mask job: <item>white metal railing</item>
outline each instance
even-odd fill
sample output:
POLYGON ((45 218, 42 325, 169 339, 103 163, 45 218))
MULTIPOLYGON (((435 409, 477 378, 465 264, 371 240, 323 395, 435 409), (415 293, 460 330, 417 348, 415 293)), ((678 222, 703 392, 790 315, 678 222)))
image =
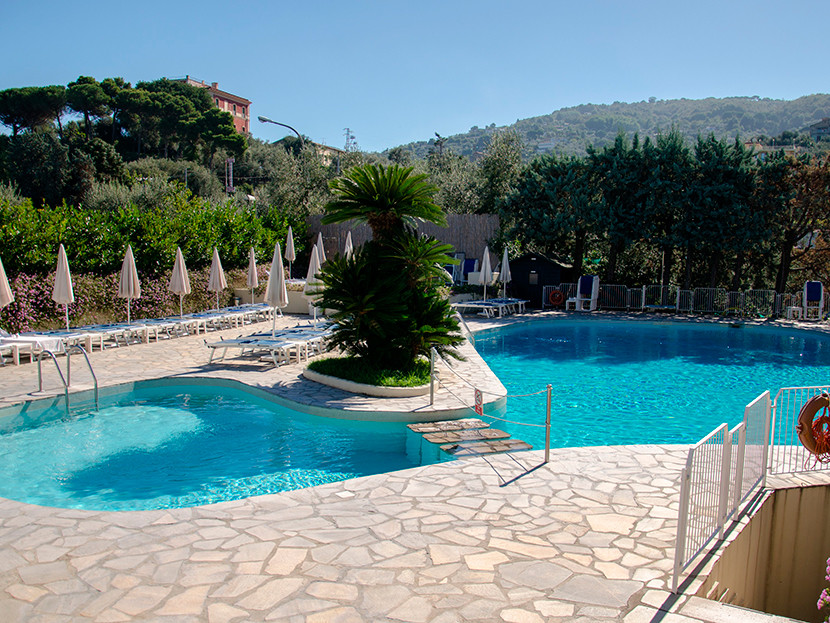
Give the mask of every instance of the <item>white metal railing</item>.
POLYGON ((767 470, 770 406, 770 393, 766 391, 746 407, 743 421, 731 430, 724 423, 690 449, 682 472, 672 590, 676 592, 682 572, 714 538, 722 539, 727 521, 737 516, 740 507, 764 484, 767 470))
POLYGON ((692 313, 693 303, 693 290, 684 290, 680 289, 678 295, 678 312, 692 313))
POLYGON ((628 305, 629 309, 638 309, 642 310, 643 304, 643 292, 642 288, 628 288, 628 305))
MULTIPOLYGON (((542 303, 542 308, 543 310, 549 307, 553 307, 553 305, 550 301, 550 297, 552 292, 556 291, 560 291, 560 286, 543 286, 542 303)), ((564 297, 563 299, 563 305, 564 303, 564 297)))
POLYGON ((744 294, 743 311, 743 315, 753 318, 758 317, 768 318, 776 314, 776 292, 773 290, 753 290, 748 291, 744 294))
POLYGON ((830 393, 830 386, 814 386, 812 387, 785 388, 779 389, 772 407, 771 422, 771 437, 770 466, 769 473, 773 474, 786 473, 795 473, 820 470, 830 470, 830 464, 818 463, 800 442, 795 429, 801 409, 808 400, 814 396, 823 393, 830 393))
POLYGON ((726 308, 726 291, 722 288, 695 288, 693 292, 693 304, 692 313, 717 314, 724 312, 726 308))
POLYGON ((744 293, 739 291, 730 291, 726 293, 726 302, 725 313, 739 316, 743 316, 744 297, 744 293))
POLYGON ((676 311, 678 306, 679 288, 674 286, 650 285, 648 286, 643 286, 643 308, 660 309, 672 309, 676 311))
POLYGON ((612 285, 600 284, 598 300, 598 308, 605 309, 627 310, 629 308, 628 291, 627 286, 621 285, 612 285))
POLYGON ((730 465, 730 432, 726 424, 722 424, 689 450, 686 463, 681 474, 681 486, 673 580, 673 591, 676 591, 680 575, 689 563, 721 532, 725 516, 726 496, 723 491, 730 465))

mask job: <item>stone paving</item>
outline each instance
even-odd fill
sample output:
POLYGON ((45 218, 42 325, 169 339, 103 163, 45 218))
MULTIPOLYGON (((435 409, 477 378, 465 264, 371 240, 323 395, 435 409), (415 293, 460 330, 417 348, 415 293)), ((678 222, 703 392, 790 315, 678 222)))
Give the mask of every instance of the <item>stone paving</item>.
MULTIPOLYGON (((466 459, 265 496, 195 508, 118 513, 56 509, 0 500, 0 621, 172 621, 311 621, 412 621, 438 623, 457 621, 622 621, 632 623, 651 621, 784 621, 684 594, 674 598, 669 592, 678 498, 678 480, 687 449, 679 445, 555 449, 545 465, 542 451, 466 459)), ((393 406, 430 411, 422 399, 368 399, 311 389, 299 376, 300 365, 275 368, 254 360, 208 366, 202 338, 195 337, 97 352, 91 358, 104 385, 148 378, 189 375, 235 378, 307 405, 367 410, 394 411, 393 406)), ((37 384, 36 365, 0 368, 0 392, 7 405, 18 401, 37 384)), ((461 402, 446 392, 439 407, 456 410, 461 402)), ((466 372, 483 372, 473 357, 466 372)), ((488 384, 498 399, 499 382, 488 384)))

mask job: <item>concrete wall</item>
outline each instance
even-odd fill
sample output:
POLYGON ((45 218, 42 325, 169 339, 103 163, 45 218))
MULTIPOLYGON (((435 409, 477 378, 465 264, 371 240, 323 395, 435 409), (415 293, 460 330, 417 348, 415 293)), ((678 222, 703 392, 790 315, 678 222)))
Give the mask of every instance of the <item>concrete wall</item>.
POLYGON ((830 486, 779 489, 770 496, 744 529, 724 551, 699 591, 698 595, 757 610, 811 622, 824 621, 824 615, 817 610, 816 603, 821 590, 829 585, 825 578, 826 559, 830 556, 830 486))

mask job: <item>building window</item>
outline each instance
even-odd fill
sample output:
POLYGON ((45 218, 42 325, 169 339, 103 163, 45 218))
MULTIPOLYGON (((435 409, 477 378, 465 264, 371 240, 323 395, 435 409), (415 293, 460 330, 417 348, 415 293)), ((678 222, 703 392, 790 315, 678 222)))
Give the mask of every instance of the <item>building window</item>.
POLYGON ((233 111, 235 115, 237 111, 237 107, 236 104, 233 104, 233 111))
POLYGON ((215 104, 218 108, 219 106, 219 100, 218 98, 214 98, 215 104))

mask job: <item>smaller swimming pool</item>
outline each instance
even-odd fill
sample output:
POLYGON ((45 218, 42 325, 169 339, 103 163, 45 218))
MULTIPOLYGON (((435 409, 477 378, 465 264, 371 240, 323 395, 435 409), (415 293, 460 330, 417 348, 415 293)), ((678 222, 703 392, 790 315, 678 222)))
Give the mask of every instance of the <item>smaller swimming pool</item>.
POLYGON ((148 382, 129 392, 103 397, 97 413, 89 403, 74 406, 67 417, 62 400, 56 408, 0 418, 0 496, 32 504, 92 510, 140 510, 188 507, 313 486, 360 476, 394 471, 432 462, 407 446, 408 432, 404 423, 369 422, 319 417, 288 409, 243 388, 194 384, 174 385, 148 382))

